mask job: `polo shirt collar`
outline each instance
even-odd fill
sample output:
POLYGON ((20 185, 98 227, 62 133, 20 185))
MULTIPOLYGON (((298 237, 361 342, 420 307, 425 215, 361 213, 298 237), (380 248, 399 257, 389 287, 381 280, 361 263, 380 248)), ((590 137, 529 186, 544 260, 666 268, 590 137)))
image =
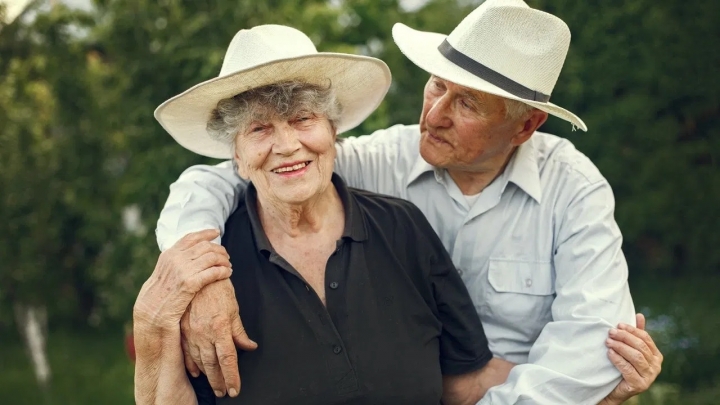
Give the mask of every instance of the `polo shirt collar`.
MULTIPOLYGON (((345 213, 345 224, 342 236, 343 239, 347 238, 357 242, 361 242, 367 240, 367 233, 365 220, 356 201, 350 193, 343 179, 333 172, 331 181, 337 191, 343 205, 345 213)), ((257 191, 253 184, 250 183, 245 194, 245 201, 256 245, 258 251, 266 251, 271 253, 275 252, 263 228, 259 217, 257 199, 257 191)))

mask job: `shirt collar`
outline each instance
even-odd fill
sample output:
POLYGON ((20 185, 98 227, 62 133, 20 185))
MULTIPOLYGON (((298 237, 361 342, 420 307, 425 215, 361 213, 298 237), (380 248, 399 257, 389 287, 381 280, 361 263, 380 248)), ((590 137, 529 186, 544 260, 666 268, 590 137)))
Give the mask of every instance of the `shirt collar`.
POLYGON ((505 170, 508 174, 508 182, 512 182, 520 188, 531 197, 540 203, 542 198, 542 190, 540 180, 536 149, 533 137, 518 147, 505 170))
MULTIPOLYGON (((507 181, 515 184, 531 197, 540 203, 542 198, 542 191, 540 183, 539 171, 537 159, 537 153, 533 139, 532 137, 517 148, 503 174, 507 176, 507 181)), ((408 176, 408 186, 426 172, 434 172, 436 180, 440 183, 443 176, 442 172, 425 161, 419 154, 417 159, 408 176)))
MULTIPOLYGON (((342 238, 348 238, 357 242, 361 242, 367 239, 367 234, 365 221, 363 216, 359 207, 342 178, 334 172, 331 181, 335 188, 343 205, 345 213, 345 224, 342 238)), ((275 252, 263 228, 259 217, 257 199, 257 190, 251 182, 245 195, 245 201, 256 245, 258 251, 266 251, 271 253, 275 252)))
POLYGON ((407 184, 408 186, 413 182, 419 178, 424 173, 433 171, 435 172, 436 180, 438 180, 438 176, 440 173, 439 169, 437 169, 425 161, 419 154, 416 161, 408 175, 407 184))

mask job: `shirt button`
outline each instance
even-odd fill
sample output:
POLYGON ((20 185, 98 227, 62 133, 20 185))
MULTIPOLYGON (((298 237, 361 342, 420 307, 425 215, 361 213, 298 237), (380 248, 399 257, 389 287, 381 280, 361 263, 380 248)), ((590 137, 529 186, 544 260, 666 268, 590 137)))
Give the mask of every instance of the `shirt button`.
POLYGON ((525 280, 525 284, 527 287, 531 287, 532 285, 532 279, 529 279, 529 278, 525 280))
POLYGON ((342 351, 342 347, 341 347, 337 345, 333 347, 333 352, 336 354, 340 354, 342 351))
POLYGON ((457 269, 458 274, 461 276, 462 276, 464 272, 463 271, 462 269, 457 269))
POLYGON ((333 290, 338 288, 339 284, 336 282, 331 282, 329 286, 330 286, 331 290, 332 288, 333 290))

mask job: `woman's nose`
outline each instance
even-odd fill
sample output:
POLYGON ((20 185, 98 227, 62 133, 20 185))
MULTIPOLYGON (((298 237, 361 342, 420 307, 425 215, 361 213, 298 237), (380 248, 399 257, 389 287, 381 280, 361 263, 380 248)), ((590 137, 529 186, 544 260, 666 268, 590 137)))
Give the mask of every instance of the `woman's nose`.
POLYGON ((284 155, 290 155, 300 149, 301 145, 298 132, 290 125, 284 124, 276 127, 275 136, 275 140, 273 150, 276 153, 284 155))

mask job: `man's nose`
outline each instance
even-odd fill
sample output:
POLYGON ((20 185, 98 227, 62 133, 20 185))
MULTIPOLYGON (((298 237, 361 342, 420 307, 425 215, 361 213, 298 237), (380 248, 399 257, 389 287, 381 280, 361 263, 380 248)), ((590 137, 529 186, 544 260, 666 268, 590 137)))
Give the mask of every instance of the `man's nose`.
POLYGON ((437 128, 446 128, 452 126, 452 121, 450 117, 451 99, 446 94, 431 101, 431 104, 426 116, 426 121, 429 126, 437 128))
POLYGON ((298 132, 289 124, 276 125, 275 140, 273 147, 273 152, 282 155, 291 155, 301 148, 301 144, 298 132))

